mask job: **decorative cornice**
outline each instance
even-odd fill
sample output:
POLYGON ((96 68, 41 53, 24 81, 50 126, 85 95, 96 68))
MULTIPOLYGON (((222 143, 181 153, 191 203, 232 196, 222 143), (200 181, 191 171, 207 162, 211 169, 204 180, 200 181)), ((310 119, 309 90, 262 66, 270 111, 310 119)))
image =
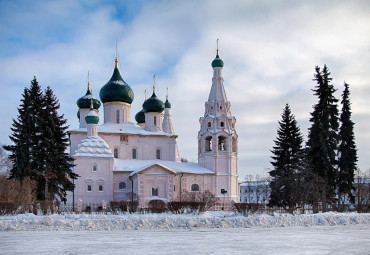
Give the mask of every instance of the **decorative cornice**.
POLYGON ((107 102, 102 105, 104 106, 114 104, 118 104, 125 105, 130 107, 131 105, 131 104, 124 102, 117 101, 113 101, 111 102, 107 102))

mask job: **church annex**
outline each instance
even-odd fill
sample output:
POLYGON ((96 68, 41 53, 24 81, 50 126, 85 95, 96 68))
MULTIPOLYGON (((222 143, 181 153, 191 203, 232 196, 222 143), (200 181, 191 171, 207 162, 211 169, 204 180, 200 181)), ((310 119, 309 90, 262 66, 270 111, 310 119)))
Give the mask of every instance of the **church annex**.
POLYGON ((77 100, 79 123, 79 129, 69 130, 70 138, 70 154, 74 159, 74 172, 80 176, 75 182, 76 186, 74 193, 68 195, 68 202, 76 201, 98 204, 111 201, 127 200, 131 193, 137 194, 141 206, 145 206, 149 200, 160 199, 166 202, 180 199, 183 191, 202 192, 208 190, 213 194, 227 201, 239 202, 238 171, 238 138, 235 128, 236 119, 230 112, 230 103, 227 99, 223 83, 222 71, 224 64, 217 51, 216 57, 212 62, 213 73, 212 82, 208 100, 205 104, 204 116, 200 118, 200 129, 198 133, 198 163, 189 163, 181 162, 174 130, 171 119, 171 105, 167 97, 164 103, 156 94, 154 85, 152 96, 143 103, 142 110, 135 115, 135 121, 131 121, 131 105, 134 99, 134 92, 121 76, 116 59, 112 77, 100 90, 100 101, 92 95, 89 83, 86 95, 77 100), (102 107, 104 112, 103 124, 99 124, 99 111, 102 107))

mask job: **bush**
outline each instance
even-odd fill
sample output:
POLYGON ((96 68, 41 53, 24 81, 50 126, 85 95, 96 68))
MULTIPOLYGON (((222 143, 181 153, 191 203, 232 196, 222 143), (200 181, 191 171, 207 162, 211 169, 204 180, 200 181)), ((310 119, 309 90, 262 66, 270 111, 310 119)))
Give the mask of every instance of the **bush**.
POLYGON ((14 203, 13 202, 1 201, 0 202, 0 215, 4 215, 11 214, 15 213, 16 209, 16 207, 14 203))
POLYGON ((131 212, 129 213, 137 212, 139 203, 137 200, 131 201, 127 201, 123 200, 121 201, 110 201, 110 206, 113 212, 131 212))
POLYGON ((153 213, 161 213, 165 212, 167 208, 166 207, 166 203, 164 201, 160 200, 151 200, 150 202, 149 200, 148 207, 149 211, 153 213))
POLYGON ((254 203, 234 203, 233 205, 234 209, 240 213, 246 214, 251 213, 255 213, 262 208, 262 204, 254 203))

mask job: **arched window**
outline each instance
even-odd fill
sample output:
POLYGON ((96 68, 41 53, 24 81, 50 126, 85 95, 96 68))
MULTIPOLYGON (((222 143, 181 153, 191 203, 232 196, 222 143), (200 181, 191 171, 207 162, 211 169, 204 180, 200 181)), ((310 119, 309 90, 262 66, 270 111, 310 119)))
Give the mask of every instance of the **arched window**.
POLYGON ((199 191, 199 185, 197 184, 192 184, 191 189, 191 191, 199 191))
POLYGON ((97 164, 94 164, 92 170, 93 172, 97 172, 98 169, 97 164))
POLYGON ((224 128, 224 122, 222 120, 220 123, 220 127, 223 128, 224 128))
POLYGON ((208 151, 212 151, 212 137, 210 136, 208 137, 206 137, 205 142, 205 150, 208 151))
POLYGON ((158 188, 152 188, 152 196, 158 196, 158 188))
POLYGON ((156 151, 156 159, 161 159, 161 152, 158 148, 156 151))
POLYGON ((92 189, 91 185, 87 185, 87 191, 90 192, 92 191, 92 189))
POLYGON ((120 121, 120 113, 118 109, 116 112, 116 123, 119 123, 120 121))
POLYGON ((99 192, 102 192, 103 190, 103 186, 101 185, 99 185, 99 192))
POLYGON ((135 159, 137 158, 137 152, 135 148, 133 149, 132 150, 132 158, 135 159))
POLYGON ((208 122, 208 128, 211 128, 211 122, 208 122))
POLYGON ((114 150, 114 158, 118 158, 118 150, 116 147, 114 150))
POLYGON ((225 151, 226 149, 226 138, 223 136, 219 136, 218 141, 218 150, 221 151, 225 151))
POLYGON ((119 189, 122 190, 126 189, 126 183, 124 182, 120 182, 119 185, 119 189))
POLYGON ((157 124, 157 119, 155 115, 154 117, 154 126, 158 125, 157 124))

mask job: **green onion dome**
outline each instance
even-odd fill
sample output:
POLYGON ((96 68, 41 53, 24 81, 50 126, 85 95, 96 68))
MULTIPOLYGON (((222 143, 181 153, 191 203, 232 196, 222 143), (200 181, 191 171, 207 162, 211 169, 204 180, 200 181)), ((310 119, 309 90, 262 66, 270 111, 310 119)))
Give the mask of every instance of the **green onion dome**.
POLYGON ((217 53, 216 58, 212 61, 212 65, 213 69, 215 67, 222 67, 224 66, 224 62, 220 59, 218 54, 217 53))
POLYGON ((168 98, 166 98, 166 100, 164 104, 165 108, 171 108, 171 105, 169 101, 168 102, 168 98))
POLYGON ((116 57, 116 62, 113 74, 110 80, 101 88, 100 93, 100 98, 103 103, 109 102, 113 102, 117 101, 120 102, 124 102, 130 104, 132 103, 134 98, 134 94, 131 88, 122 78, 118 69, 118 64, 117 66, 118 61, 116 57))
POLYGON ((85 117, 86 124, 98 124, 99 120, 98 114, 92 109, 91 108, 89 112, 85 117))
POLYGON ((83 108, 90 108, 91 98, 93 102, 93 108, 97 110, 101 105, 100 101, 94 97, 93 96, 90 90, 89 84, 88 83, 88 88, 86 93, 85 96, 82 97, 77 100, 77 105, 80 109, 83 108))
POLYGON ((145 116, 143 108, 142 110, 138 112, 135 116, 135 121, 136 119, 137 123, 145 123, 145 116))
POLYGON ((155 94, 155 92, 153 92, 152 96, 143 103, 143 109, 145 113, 148 112, 156 112, 161 113, 164 109, 164 104, 155 94))

